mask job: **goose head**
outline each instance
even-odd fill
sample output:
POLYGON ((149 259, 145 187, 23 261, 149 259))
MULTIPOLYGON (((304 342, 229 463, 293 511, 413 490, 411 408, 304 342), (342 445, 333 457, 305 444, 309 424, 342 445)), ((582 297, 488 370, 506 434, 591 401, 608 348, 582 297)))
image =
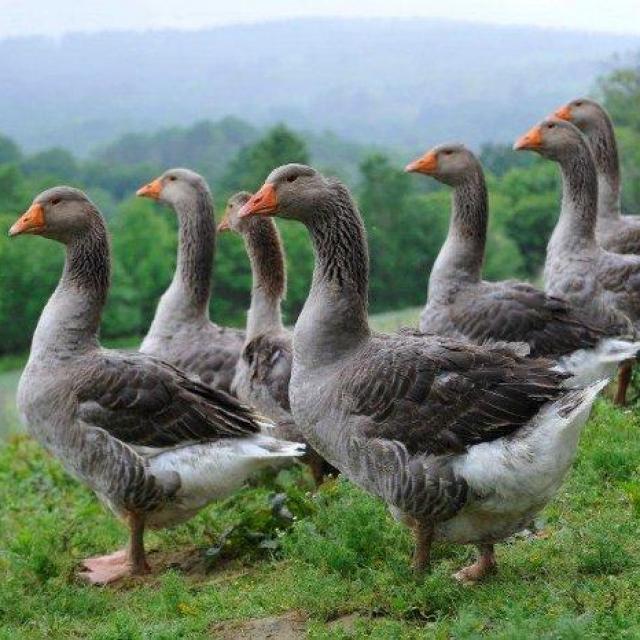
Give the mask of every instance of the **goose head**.
POLYGON ((318 216, 326 213, 326 207, 323 206, 332 195, 331 182, 325 179, 321 174, 311 167, 300 164, 287 164, 274 169, 267 178, 263 186, 243 205, 238 214, 242 218, 252 215, 275 215, 279 217, 299 220, 303 222, 309 221, 312 216, 318 216))
POLYGON ((13 225, 8 232, 10 237, 27 234, 43 236, 66 244, 89 230, 95 222, 97 211, 94 205, 82 191, 68 186, 57 186, 42 192, 35 198, 29 208, 13 225))
POLYGON ((531 150, 548 159, 559 162, 571 156, 578 150, 586 145, 578 128, 570 122, 553 117, 544 120, 519 137, 513 146, 514 150, 531 150))
POLYGON ((595 101, 587 98, 578 98, 569 102, 556 110, 553 114, 556 118, 570 122, 584 132, 599 128, 608 117, 604 108, 595 101))
POLYGON ((242 218, 238 215, 241 209, 250 199, 252 194, 246 191, 242 191, 235 194, 228 199, 225 211, 217 229, 220 232, 229 231, 233 231, 240 234, 245 233, 250 227, 252 218, 242 218))
POLYGON ((473 153, 461 144, 453 143, 436 146, 419 158, 408 164, 405 168, 405 172, 419 173, 430 176, 442 183, 453 186, 463 183, 477 170, 478 163, 473 153))
POLYGON ((199 194, 209 191, 206 183, 202 176, 193 171, 183 168, 174 168, 166 171, 160 176, 143 186, 136 192, 136 196, 149 198, 171 206, 175 208, 185 202, 192 202, 198 198, 199 194))

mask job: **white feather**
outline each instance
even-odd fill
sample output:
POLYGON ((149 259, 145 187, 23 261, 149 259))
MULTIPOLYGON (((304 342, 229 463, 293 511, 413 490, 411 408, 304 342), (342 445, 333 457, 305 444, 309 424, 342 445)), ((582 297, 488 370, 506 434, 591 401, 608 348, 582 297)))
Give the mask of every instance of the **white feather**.
POLYGON ((564 382, 567 388, 580 388, 606 378, 610 380, 615 376, 620 363, 635 358, 640 350, 640 342, 632 342, 616 338, 608 338, 601 341, 595 349, 580 349, 558 360, 558 369, 572 373, 573 377, 564 382))
POLYGON ((226 497, 238 489, 256 472, 285 460, 303 455, 305 451, 304 445, 280 440, 259 434, 251 438, 223 439, 213 443, 194 444, 161 451, 151 454, 148 447, 145 452, 151 472, 161 481, 176 474, 180 477, 180 486, 174 499, 160 510, 149 515, 147 522, 151 527, 170 526, 187 520, 209 503, 226 497))
POLYGON ((548 405, 526 426, 515 435, 471 447, 466 454, 458 457, 453 463, 455 473, 467 481, 472 496, 465 507, 454 518, 441 524, 437 530, 438 535, 450 540, 463 543, 499 540, 521 529, 535 513, 545 505, 558 489, 575 456, 579 437, 597 395, 607 384, 607 380, 601 380, 584 389, 569 392, 561 399, 548 405), (563 416, 568 407, 570 412, 563 416))

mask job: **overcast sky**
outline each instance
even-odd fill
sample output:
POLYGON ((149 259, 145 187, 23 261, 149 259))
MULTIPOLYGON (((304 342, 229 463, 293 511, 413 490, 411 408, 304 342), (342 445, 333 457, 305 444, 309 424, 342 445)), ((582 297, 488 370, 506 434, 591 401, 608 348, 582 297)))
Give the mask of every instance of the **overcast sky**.
POLYGON ((640 34, 640 0, 522 0, 300 0, 84 0, 0 0, 0 37, 39 34, 58 36, 70 31, 135 30, 170 28, 196 29, 209 26, 243 22, 254 22, 303 16, 436 17, 502 24, 521 24, 640 34))

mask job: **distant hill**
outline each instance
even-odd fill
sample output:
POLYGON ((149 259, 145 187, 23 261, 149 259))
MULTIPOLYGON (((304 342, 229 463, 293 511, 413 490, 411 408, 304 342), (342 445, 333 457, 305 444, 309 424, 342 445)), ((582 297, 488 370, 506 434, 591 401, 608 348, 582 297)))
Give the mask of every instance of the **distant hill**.
POLYGON ((475 146, 484 141, 507 141, 561 101, 589 90, 612 56, 640 48, 640 38, 523 27, 501 27, 430 20, 366 20, 311 19, 209 29, 197 32, 163 31, 142 33, 126 32, 66 36, 59 41, 38 37, 0 41, 0 129, 30 150, 59 144, 80 153, 130 131, 146 131, 234 115, 257 126, 283 121, 297 129, 320 133, 327 130, 359 143, 417 149, 444 139, 461 139, 475 146))

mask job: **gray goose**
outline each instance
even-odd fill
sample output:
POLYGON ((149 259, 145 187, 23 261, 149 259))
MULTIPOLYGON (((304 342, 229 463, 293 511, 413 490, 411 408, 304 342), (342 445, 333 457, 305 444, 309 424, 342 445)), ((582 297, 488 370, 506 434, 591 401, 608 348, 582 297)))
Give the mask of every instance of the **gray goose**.
POLYGON ((584 311, 561 298, 549 295, 527 283, 512 280, 491 283, 482 279, 488 221, 488 198, 483 169, 475 155, 461 144, 445 144, 434 148, 407 166, 406 171, 425 174, 453 188, 451 217, 448 235, 430 273, 427 303, 420 317, 420 331, 470 340, 475 343, 500 342, 525 343, 531 356, 553 358, 574 375, 570 384, 586 384, 615 374, 618 363, 636 356, 640 344, 605 336, 616 336, 627 327, 612 327, 588 318, 584 311))
POLYGON ((215 224, 212 198, 205 180, 198 174, 186 169, 174 168, 136 191, 138 196, 150 198, 171 206, 177 215, 179 226, 179 240, 176 272, 170 286, 160 299, 153 322, 140 348, 141 352, 159 357, 190 374, 197 375, 202 382, 228 392, 230 388, 244 339, 244 333, 240 330, 222 327, 212 323, 209 317, 209 306, 211 286, 211 275, 215 249, 215 224))
POLYGON ((415 570, 426 570, 433 538, 480 546, 480 559, 455 575, 462 581, 476 581, 496 568, 493 545, 524 527, 555 493, 575 455, 579 434, 602 382, 580 389, 567 389, 562 385, 567 375, 554 370, 548 360, 520 358, 505 346, 480 346, 452 339, 406 331, 391 335, 371 333, 367 317, 368 251, 362 219, 348 190, 337 180, 326 178, 308 166, 293 164, 274 169, 263 186, 240 211, 240 215, 276 215, 301 221, 308 229, 315 249, 315 265, 311 289, 294 329, 294 352, 290 391, 292 414, 300 430, 315 449, 359 487, 384 500, 398 518, 411 526, 416 537, 415 570))
POLYGON ((104 584, 128 575, 148 572, 143 540, 145 527, 166 527, 188 520, 211 501, 228 495, 260 468, 303 453, 304 447, 261 434, 261 428, 268 425, 250 409, 229 395, 192 380, 176 368, 150 355, 103 349, 99 344, 98 331, 109 285, 110 269, 109 241, 102 216, 82 191, 63 186, 43 191, 9 231, 9 235, 38 234, 66 245, 66 261, 59 284, 42 312, 33 337, 30 356, 18 386, 17 405, 30 432, 75 476, 88 485, 131 530, 128 551, 85 560, 83 577, 91 583, 104 584))
POLYGON ((578 98, 557 109, 554 115, 559 118, 573 123, 584 133, 591 149, 596 165, 598 184, 598 199, 596 233, 596 239, 602 248, 616 253, 629 254, 640 254, 640 217, 621 215, 621 182, 618 149, 613 124, 607 111, 595 101, 585 98, 578 98))
MULTIPOLYGON (((289 384, 293 354, 291 333, 282 324, 281 304, 286 288, 285 256, 279 232, 273 220, 266 218, 239 218, 238 211, 252 196, 247 192, 240 192, 229 198, 224 216, 218 226, 218 232, 232 231, 241 235, 251 264, 252 276, 251 304, 247 315, 246 337, 241 356, 238 362, 231 390, 238 398, 254 407, 277 423, 273 434, 284 439, 305 442, 292 417, 289 396, 289 384)), ((300 460, 308 465, 317 487, 321 484, 328 475, 338 474, 336 470, 308 445, 305 456, 300 460)))
MULTIPOLYGON (((607 251, 598 245, 595 234, 598 198, 598 183, 593 156, 584 137, 572 123, 556 118, 544 120, 519 138, 514 145, 515 150, 531 150, 559 164, 562 177, 562 201, 559 219, 548 244, 544 272, 545 290, 551 295, 563 297, 573 304, 580 307, 595 321, 614 326, 632 325, 637 330, 640 326, 640 256, 618 254, 607 251)), ((631 374, 631 363, 625 363, 620 372, 616 403, 624 405, 631 374)))

